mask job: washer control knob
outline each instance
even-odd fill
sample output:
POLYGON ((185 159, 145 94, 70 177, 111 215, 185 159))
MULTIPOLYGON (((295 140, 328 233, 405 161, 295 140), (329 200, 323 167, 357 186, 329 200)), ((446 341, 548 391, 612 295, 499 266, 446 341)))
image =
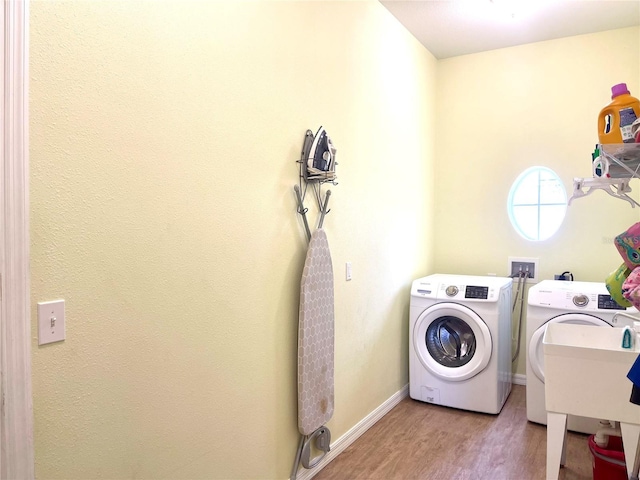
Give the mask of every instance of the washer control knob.
POLYGON ((449 286, 448 286, 445 291, 447 295, 451 297, 457 295, 457 294, 459 291, 458 287, 453 285, 449 286))
POLYGON ((582 307, 586 306, 589 302, 589 300, 587 296, 583 294, 581 294, 573 297, 573 302, 576 306, 581 307, 582 307))

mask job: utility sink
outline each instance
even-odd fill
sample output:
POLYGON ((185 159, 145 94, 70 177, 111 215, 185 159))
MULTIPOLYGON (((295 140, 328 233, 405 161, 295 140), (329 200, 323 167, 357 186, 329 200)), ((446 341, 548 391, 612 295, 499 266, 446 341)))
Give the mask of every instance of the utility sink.
POLYGON ((545 394, 547 414, 547 480, 558 480, 560 466, 566 454, 566 421, 569 414, 620 422, 628 477, 633 471, 640 430, 640 406, 630 403, 632 384, 626 376, 640 352, 639 345, 632 349, 621 349, 623 329, 573 324, 549 323, 543 338, 543 346, 545 366, 545 394))
POLYGON ((558 323, 552 323, 547 326, 543 340, 543 347, 545 363, 545 395, 547 412, 561 412, 640 425, 640 406, 629 403, 633 383, 625 377, 640 352, 639 344, 630 350, 621 348, 623 330, 619 328, 606 328, 595 326, 558 323))

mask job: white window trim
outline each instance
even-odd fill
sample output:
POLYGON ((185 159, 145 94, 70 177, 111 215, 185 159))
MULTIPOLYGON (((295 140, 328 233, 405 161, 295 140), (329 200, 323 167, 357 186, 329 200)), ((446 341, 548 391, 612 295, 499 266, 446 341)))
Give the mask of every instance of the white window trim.
POLYGON ((33 406, 31 379, 30 289, 29 254, 29 211, 28 112, 28 0, 4 0, 2 19, 2 49, 4 69, 1 124, 2 128, 2 173, 0 201, 0 227, 2 231, 0 245, 0 419, 0 479, 34 479, 33 406))

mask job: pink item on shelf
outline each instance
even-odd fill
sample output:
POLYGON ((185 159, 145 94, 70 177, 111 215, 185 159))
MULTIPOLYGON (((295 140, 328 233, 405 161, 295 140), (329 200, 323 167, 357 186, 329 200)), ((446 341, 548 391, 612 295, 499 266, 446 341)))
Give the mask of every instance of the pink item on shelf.
POLYGON ((629 275, 623 284, 622 289, 622 293, 625 298, 636 308, 640 308, 640 268, 635 268, 629 275))
POLYGON ((624 262, 631 271, 638 266, 640 266, 640 221, 619 235, 614 238, 614 243, 624 262))

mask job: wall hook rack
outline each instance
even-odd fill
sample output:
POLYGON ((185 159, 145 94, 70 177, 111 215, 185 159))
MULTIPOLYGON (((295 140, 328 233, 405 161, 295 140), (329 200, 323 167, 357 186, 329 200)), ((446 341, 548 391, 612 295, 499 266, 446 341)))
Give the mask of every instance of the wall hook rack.
POLYGON ((322 228, 325 216, 329 213, 328 204, 331 191, 327 190, 323 197, 321 189, 322 184, 329 183, 337 185, 335 168, 337 164, 335 160, 336 154, 336 149, 325 129, 321 125, 315 135, 311 130, 306 130, 300 158, 297 162, 300 170, 299 179, 300 185, 294 185, 298 207, 297 211, 303 218, 307 240, 311 240, 311 232, 306 215, 308 211, 304 204, 307 188, 309 185, 314 193, 320 214, 318 228, 322 228))

